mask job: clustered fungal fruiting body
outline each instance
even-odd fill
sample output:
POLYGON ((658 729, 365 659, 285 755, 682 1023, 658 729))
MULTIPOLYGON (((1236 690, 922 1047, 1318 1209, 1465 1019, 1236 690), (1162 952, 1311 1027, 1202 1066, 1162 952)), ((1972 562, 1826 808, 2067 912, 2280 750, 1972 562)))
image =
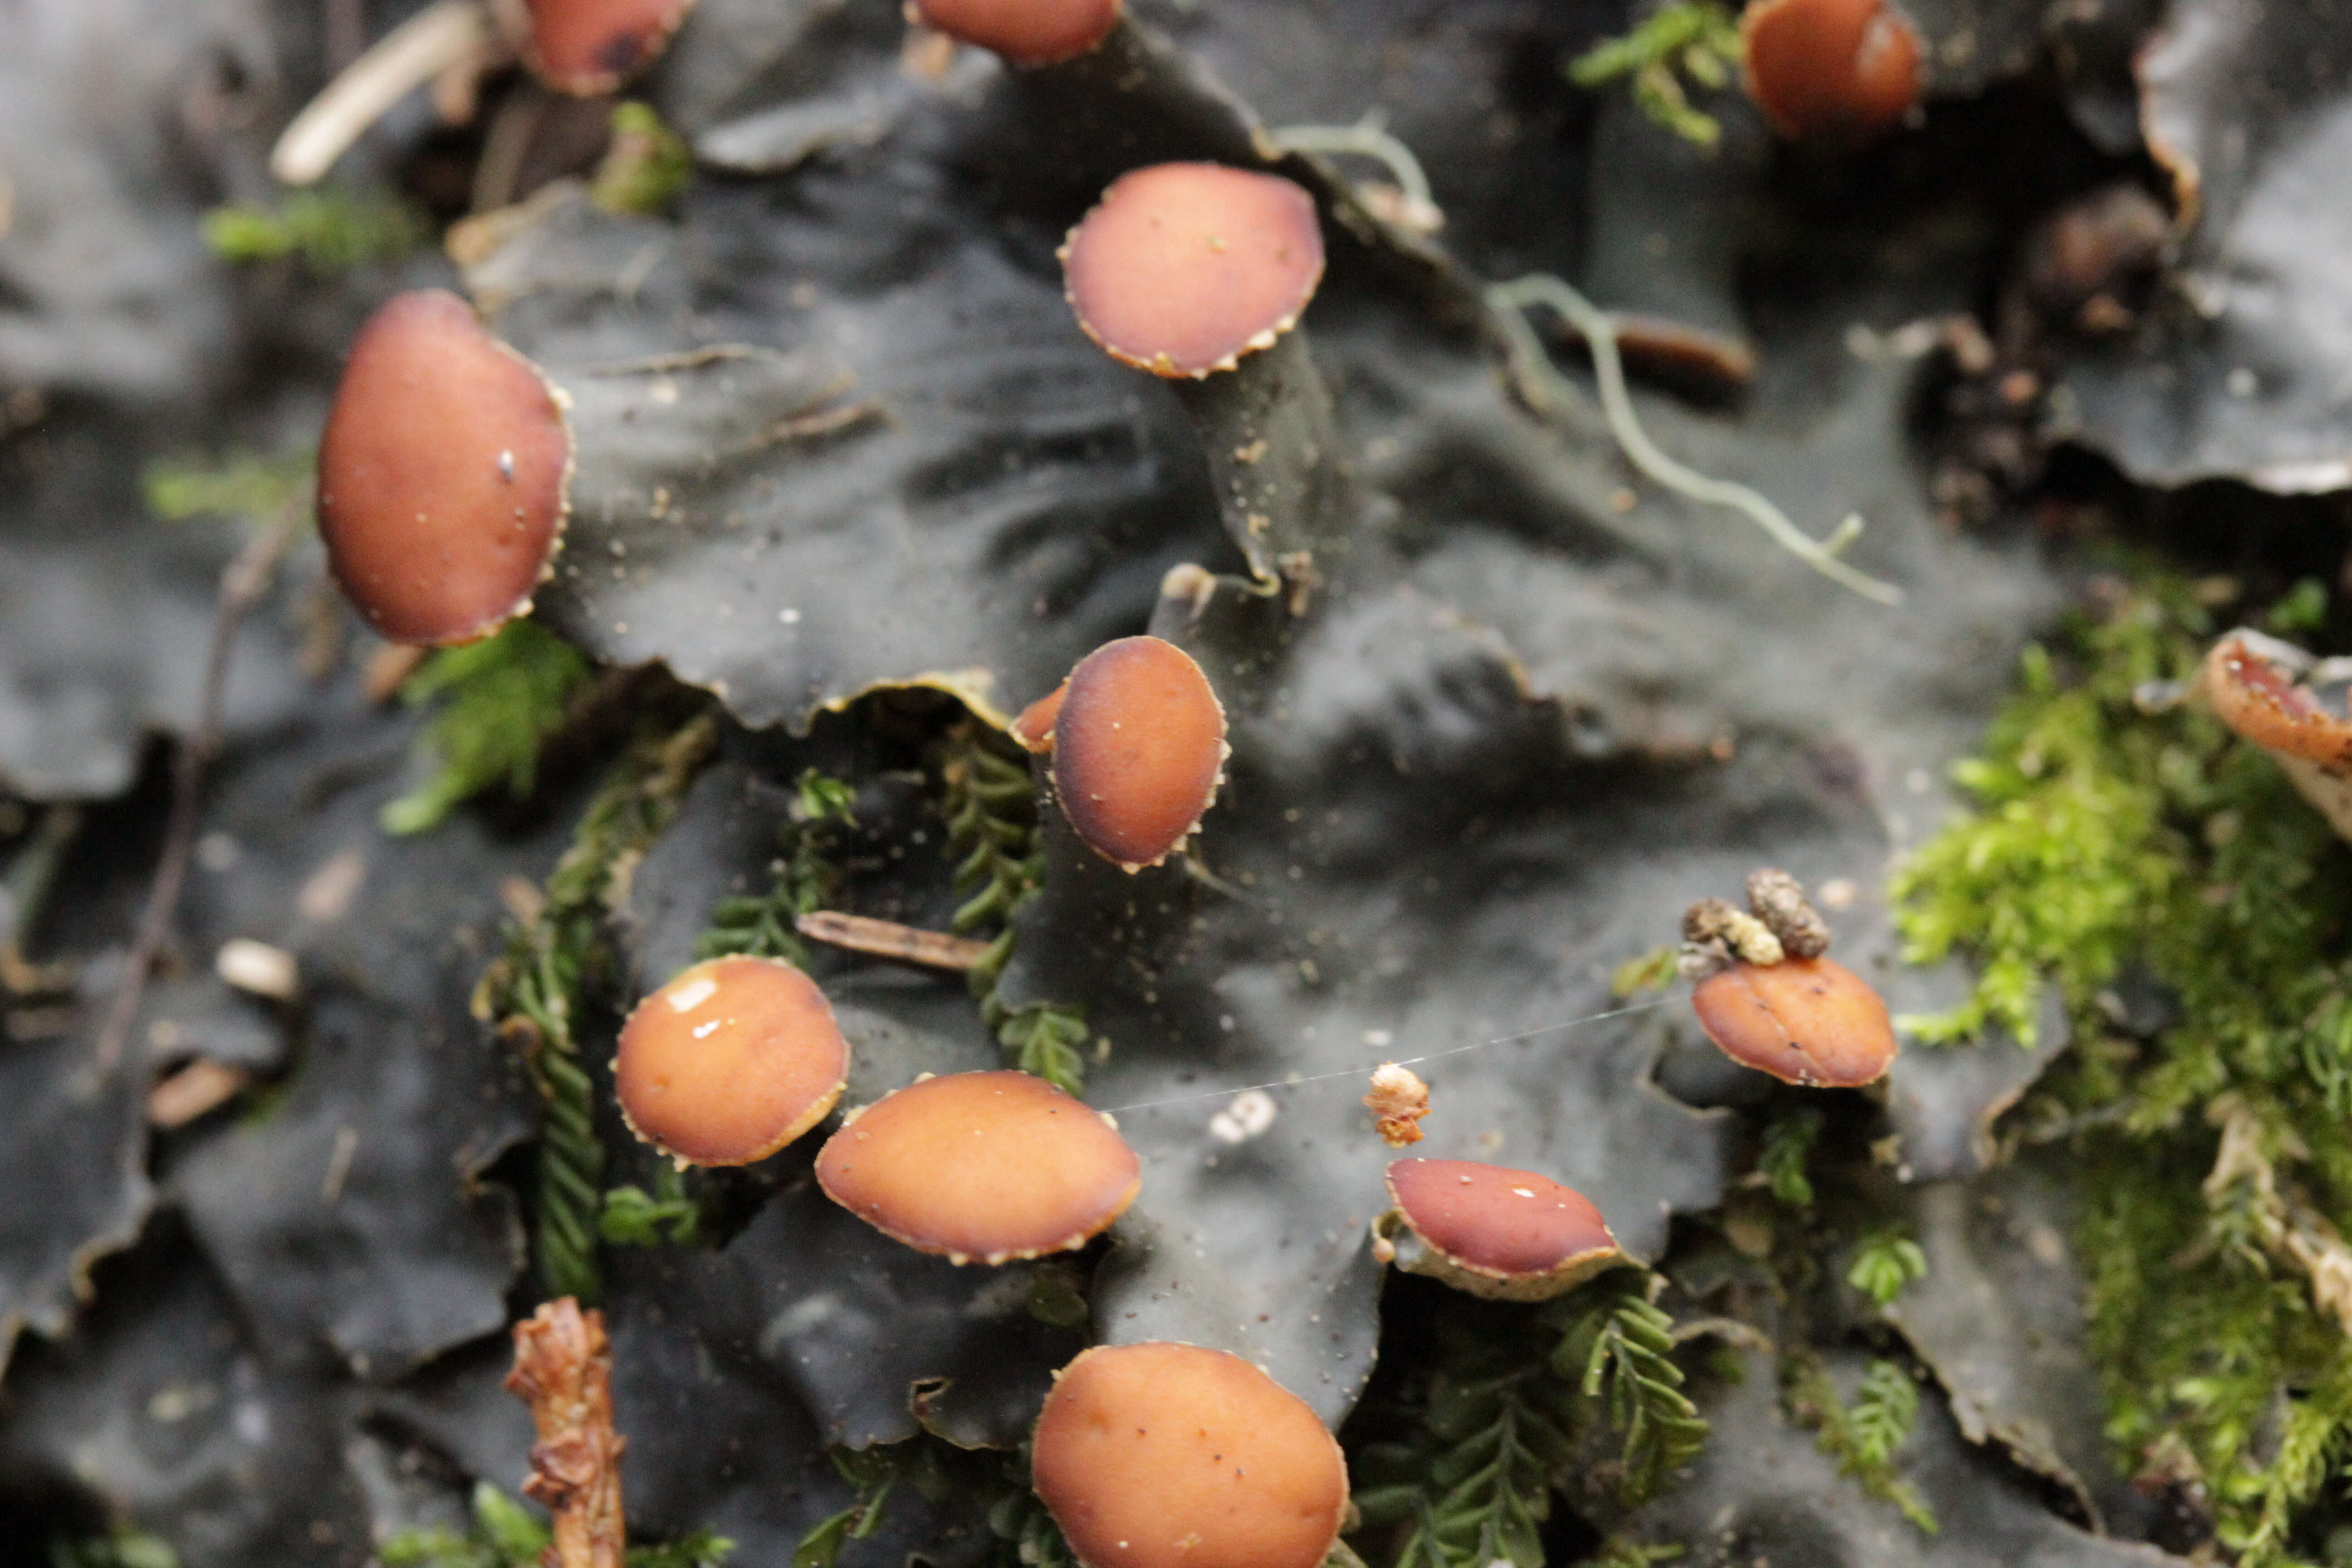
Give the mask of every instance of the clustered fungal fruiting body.
POLYGON ((1087 1350, 1061 1372, 1045 1403, 1033 1440, 1033 1483, 1084 1568, 1318 1568, 1332 1550, 1348 1510, 1349 1485, 1341 1449, 1310 1406, 1253 1364, 1230 1353, 1181 1343, 1147 1342, 1087 1350))
POLYGON ((1830 931, 1794 879, 1784 872, 1764 868, 1748 879, 1750 911, 1741 912, 1719 899, 1701 899, 1685 911, 1679 964, 1685 977, 1694 980, 1693 1005, 1704 1032, 1730 1058, 1790 1083, 1815 1087, 1860 1087, 1884 1077, 1898 1047, 1884 1000, 1864 982, 1826 957, 1830 931))
POLYGON ((587 97, 612 92, 655 60, 693 6, 695 0, 528 0, 529 26, 520 43, 526 63, 546 85, 570 94, 587 97))
POLYGON ((619 1104, 632 1131, 682 1163, 735 1166, 766 1158, 812 1129, 832 1110, 845 1083, 849 1052, 823 992, 800 970, 779 960, 734 955, 688 967, 638 1005, 622 1029, 614 1068, 619 1104))
POLYGON ((909 13, 926 26, 959 40, 993 50, 1015 66, 1033 67, 1057 63, 1094 51, 1118 22, 1122 10, 1121 0, 910 0, 909 13))
POLYGON ((1062 809, 1079 836, 1096 851, 1130 873, 1161 863, 1189 837, 1213 800, 1228 753, 1224 711, 1204 673, 1188 653, 1161 639, 1142 635, 1108 643, 1081 660, 1060 692, 1046 740, 1053 751, 1052 778, 1062 809))
POLYGON ((530 362, 482 329, 470 306, 445 290, 420 290, 396 296, 374 312, 354 344, 320 443, 317 511, 331 569, 346 593, 378 632, 395 642, 446 645, 473 641, 527 611, 561 544, 573 449, 562 397, 530 362))
POLYGON ((1740 19, 1748 91, 1775 130, 1784 136, 1850 142, 1864 140, 1898 123, 1917 101, 1921 89, 1922 48, 1918 34, 1885 0, 1752 0, 1740 19))
POLYGON ((1096 207, 1072 230, 1062 251, 1066 293, 1083 330, 1115 358, 1161 376, 1198 378, 1234 368, 1244 354, 1269 347, 1293 327, 1315 292, 1324 268, 1323 242, 1312 197, 1287 179, 1210 163, 1166 163, 1133 171, 1111 184, 1096 207))
POLYGON ((828 1196, 896 1240, 924 1252, 994 1265, 1081 1247, 1118 1217, 1137 1195, 1142 1182, 1139 1161, 1107 1118, 1040 1078, 1010 1069, 923 1078, 848 1117, 817 1156, 816 1177, 828 1196))
POLYGON ((1386 1179, 1393 1207, 1374 1225, 1375 1253, 1408 1272, 1425 1274, 1481 1298, 1522 1301, 1542 1300, 1564 1293, 1608 1268, 1629 1263, 1598 1208, 1580 1193, 1538 1173, 1473 1162, 1412 1158, 1391 1163, 1386 1179))

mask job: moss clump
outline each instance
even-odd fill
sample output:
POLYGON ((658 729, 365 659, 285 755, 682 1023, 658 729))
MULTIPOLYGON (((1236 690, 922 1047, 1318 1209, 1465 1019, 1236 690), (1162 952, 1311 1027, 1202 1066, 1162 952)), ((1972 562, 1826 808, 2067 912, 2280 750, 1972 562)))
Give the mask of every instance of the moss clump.
POLYGON ((1981 967, 1969 1002, 1924 1029, 1945 1039, 1979 1035, 1997 1025, 2027 1040, 2042 987, 2058 987, 2075 1044, 2016 1119, 2020 1136, 2070 1142, 2077 1157, 2092 1334, 2120 1462, 2147 1479, 2206 1498, 2221 1542, 2252 1568, 2291 1563, 2322 1523, 2323 1493, 2352 1456, 2352 1258, 2336 1233, 2352 1202, 2352 859, 2270 760, 2198 710, 2144 707, 2147 684, 2186 678, 2216 629, 2186 581, 2153 574, 2105 591, 2050 647, 2027 651, 2022 688, 1990 731, 1984 755, 1958 770, 1979 806, 1912 858, 1896 879, 1901 923, 1916 961, 1966 951, 1981 967), (2151 982, 2161 1005, 2133 1009, 2114 987, 2126 977, 2151 982))
POLYGON ((1724 88, 1743 62, 1740 30, 1728 9, 1717 0, 1669 0, 1625 36, 1602 40, 1571 61, 1566 69, 1571 81, 1590 89, 1623 77, 1631 79, 1636 103, 1651 120, 1695 144, 1711 149, 1721 137, 1716 118, 1691 104, 1683 77, 1709 90, 1724 88))
POLYGON ((659 216, 676 202, 693 174, 693 155, 688 144, 649 105, 632 101, 615 105, 611 121, 612 142, 591 184, 591 197, 599 207, 620 216, 659 216))
POLYGON ((404 203, 385 196, 330 191, 295 193, 276 208, 236 205, 214 209, 203 218, 203 235, 207 247, 226 261, 249 263, 297 258, 315 276, 331 276, 373 261, 393 259, 422 247, 431 237, 431 226, 422 213, 404 203))
POLYGON ((313 469, 312 453, 306 451, 275 455, 236 453, 217 460, 196 456, 184 456, 151 461, 142 474, 142 487, 149 510, 166 521, 179 521, 200 517, 268 518, 293 500, 310 484, 313 469))
POLYGON ((528 797, 535 785, 541 746, 565 721, 572 700, 591 677, 593 668, 583 654, 531 619, 513 620, 494 636, 468 646, 437 650, 400 687, 401 700, 412 706, 442 703, 418 742, 429 773, 422 784, 384 806, 379 818, 383 830, 399 836, 425 832, 439 825, 458 804, 501 784, 517 799, 528 797))

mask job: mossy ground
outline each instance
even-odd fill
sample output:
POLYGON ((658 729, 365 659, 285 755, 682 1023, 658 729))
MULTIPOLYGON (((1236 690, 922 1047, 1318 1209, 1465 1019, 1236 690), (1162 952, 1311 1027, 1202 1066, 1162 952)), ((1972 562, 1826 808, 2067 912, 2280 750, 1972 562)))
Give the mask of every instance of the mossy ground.
MULTIPOLYGON (((2186 678, 2219 628, 2195 583, 2158 570, 2096 579, 2088 605, 2022 660, 2021 689, 1992 727, 1982 754, 1957 770, 1975 808, 1906 863, 1897 878, 1901 923, 1916 961, 1965 952, 1981 976, 1969 1001, 1921 1030, 1957 1042, 1999 1025, 2028 1039, 2041 987, 2059 989, 2074 1045, 2008 1123, 2010 1138, 2062 1144, 2079 1195, 2093 1349, 2107 1397, 2106 1434, 2126 1473, 2202 1501, 2221 1545, 2263 1568, 2333 1557, 2328 1535, 2344 1513, 2336 1480, 2352 1451, 2352 1357, 2328 1272, 2347 1261, 2334 1232, 2352 1196, 2352 970, 2346 966, 2352 858, 2269 759, 2194 708, 2150 702, 2162 685, 2186 678)), ((2313 626, 2315 584, 2293 591, 2269 612, 2273 631, 2313 626)))

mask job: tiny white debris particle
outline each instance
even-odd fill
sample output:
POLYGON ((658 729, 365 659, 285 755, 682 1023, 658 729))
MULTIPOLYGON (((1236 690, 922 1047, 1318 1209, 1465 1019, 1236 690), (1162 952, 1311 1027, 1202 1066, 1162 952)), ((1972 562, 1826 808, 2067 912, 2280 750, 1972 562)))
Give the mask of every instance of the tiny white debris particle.
POLYGON ((1212 1135, 1226 1144, 1239 1144, 1264 1132, 1276 1118, 1278 1109, 1272 1098, 1262 1090, 1251 1089, 1238 1094, 1229 1105, 1211 1119, 1209 1129, 1212 1135))
POLYGON ((1532 1190, 1522 1187, 1514 1187, 1510 1189, 1515 1194, 1532 1199, 1536 1194, 1532 1190))
POLYGON ((789 626, 798 624, 801 618, 801 614, 796 608, 787 607, 780 611, 778 617, 780 623, 789 626))
POLYGON ((1392 1032, 1385 1029, 1371 1029, 1364 1032, 1362 1038, 1366 1045, 1375 1047, 1386 1047, 1393 1044, 1394 1037, 1392 1032))
POLYGON ((216 954, 215 968, 221 979, 238 990, 280 1001, 292 999, 298 988, 297 961, 291 952, 254 940, 239 938, 225 943, 216 954))
POLYGON ((516 465, 513 453, 509 450, 501 450, 498 458, 498 468, 502 479, 509 483, 514 481, 516 475, 516 465))
POLYGON ((714 1019, 695 1027, 691 1032, 694 1038, 699 1040, 707 1038, 720 1027, 720 1020, 714 1019))

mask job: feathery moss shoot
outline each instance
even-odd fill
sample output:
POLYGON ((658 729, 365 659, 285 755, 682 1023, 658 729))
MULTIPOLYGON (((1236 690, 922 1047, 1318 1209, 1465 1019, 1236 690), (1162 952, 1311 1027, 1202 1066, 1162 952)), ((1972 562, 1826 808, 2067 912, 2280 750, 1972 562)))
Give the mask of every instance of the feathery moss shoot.
POLYGON ((2069 1145, 2083 1207, 2076 1255, 2086 1260, 2091 1339, 2108 1401, 2108 1431, 2126 1472, 2202 1484, 2222 1543, 2248 1568, 2282 1568, 2326 1483, 2352 1459, 2352 1255, 2338 1235, 2352 1193, 2352 858, 2271 759, 2193 709, 2144 711, 2134 693, 2189 676, 2216 628, 2185 581, 2154 575, 2105 585, 2098 606, 2024 658, 2022 689, 1994 725, 1983 754, 1958 773, 1979 805, 1912 858, 1896 880, 1900 917, 1915 961, 1965 952, 1979 967, 1974 994, 1922 1031, 1949 1040, 2005 1031, 2026 1040, 2045 984, 2063 999, 2074 1044, 2011 1121, 2011 1136, 2069 1145), (2136 1016, 2117 988, 2152 981, 2169 1006, 2136 1016))
POLYGON ((1453 1310, 1440 1320, 1434 1363, 1363 1416, 1382 1436, 1361 1447, 1355 1499, 1362 1517, 1352 1539, 1366 1561, 1389 1568, 1484 1568, 1499 1562, 1537 1568, 1546 1562, 1539 1534, 1558 1489, 1592 1455, 1588 1439, 1605 1430, 1615 1438, 1618 1492, 1629 1509, 1658 1494, 1703 1447, 1708 1427, 1683 1391, 1684 1374, 1674 1360, 1673 1321, 1650 1300, 1656 1278, 1643 1269, 1614 1271, 1547 1304, 1453 1310))
POLYGON ((996 991, 1017 939, 1013 919, 1036 893, 1045 875, 1045 857, 1035 793, 1026 757, 1013 744, 969 721, 950 733, 941 767, 949 847, 957 862, 951 886, 964 900, 950 921, 954 932, 990 940, 989 952, 969 971, 968 982, 986 1024, 1016 1066, 1076 1096, 1083 1091, 1086 1068, 1082 1050, 1088 1035, 1085 1008, 1039 1001, 1014 1009, 1001 1000, 996 991))
POLYGON ((422 833, 439 826, 459 804, 501 785, 517 800, 528 798, 535 786, 541 747, 564 721, 572 699, 593 674, 590 661, 562 639, 530 618, 521 618, 480 642, 436 650, 400 687, 401 700, 413 707, 443 703, 417 742, 428 773, 415 788, 383 807, 380 819, 383 830, 397 835, 422 833))
POLYGON ((1653 121, 1696 144, 1711 150, 1720 139, 1720 127, 1715 117, 1693 105, 1682 79, 1713 91, 1727 86, 1742 63, 1739 26, 1727 8, 1717 0, 1670 0, 1625 35, 1602 40, 1568 64, 1567 74, 1575 84, 1591 89, 1629 77, 1635 102, 1653 121))
POLYGON ((1838 1463, 1841 1473, 1855 1480, 1869 1495, 1892 1505, 1918 1530, 1932 1536, 1939 1531, 1936 1516, 1914 1489, 1896 1473, 1893 1460, 1911 1434, 1918 1412, 1919 1394, 1915 1381, 1900 1365, 1883 1360, 1872 1361, 1851 1405, 1842 1400, 1826 1369, 1808 1352, 1794 1346, 1783 1352, 1783 1394, 1796 1420, 1816 1431, 1816 1447, 1838 1463))
POLYGON ((834 859, 837 850, 835 828, 856 826, 853 786, 811 767, 800 775, 787 819, 779 831, 778 853, 771 867, 772 883, 765 894, 731 897, 719 900, 713 910, 711 926, 697 940, 696 955, 701 961, 739 954, 782 960, 805 969, 811 958, 795 927, 796 918, 825 907, 839 880, 834 859))
POLYGON ((613 981, 605 923, 635 866, 670 820, 716 741, 716 723, 705 713, 672 731, 650 732, 636 742, 614 767, 583 814, 572 842, 550 876, 538 910, 509 931, 507 952, 486 972, 472 999, 475 1013, 521 1053, 543 1102, 532 1217, 534 1255, 545 1294, 594 1300, 602 1285, 597 1249, 605 1202, 602 1181, 607 1156, 593 1122, 593 1089, 576 1031, 588 996, 613 981))

